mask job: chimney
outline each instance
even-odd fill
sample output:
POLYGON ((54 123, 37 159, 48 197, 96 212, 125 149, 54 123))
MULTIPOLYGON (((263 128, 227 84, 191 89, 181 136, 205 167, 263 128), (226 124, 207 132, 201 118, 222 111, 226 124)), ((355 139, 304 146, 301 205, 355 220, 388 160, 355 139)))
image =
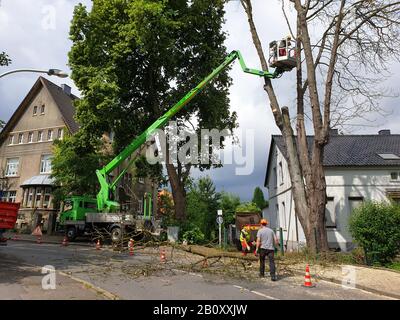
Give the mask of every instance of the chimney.
POLYGON ((391 133, 390 129, 383 129, 379 131, 378 134, 381 135, 391 135, 391 133))
POLYGON ((329 130, 329 134, 330 136, 337 135, 338 135, 338 129, 334 129, 330 128, 329 130))
POLYGON ((66 84, 61 84, 61 87, 64 93, 68 94, 66 95, 71 95, 71 87, 66 84))

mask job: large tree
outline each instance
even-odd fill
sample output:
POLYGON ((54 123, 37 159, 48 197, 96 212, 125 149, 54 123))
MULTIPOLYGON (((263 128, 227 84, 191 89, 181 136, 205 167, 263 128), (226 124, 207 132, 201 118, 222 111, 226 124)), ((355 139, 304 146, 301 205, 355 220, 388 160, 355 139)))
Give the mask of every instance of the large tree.
MULTIPOLYGON (((294 108, 295 120, 289 117, 289 108, 285 107, 281 108, 271 80, 266 78, 264 88, 267 93, 271 109, 276 123, 282 134, 287 151, 289 169, 295 206, 295 211, 304 230, 308 246, 314 250, 328 250, 328 245, 325 224, 326 186, 323 164, 324 148, 329 141, 331 128, 355 116, 364 117, 368 112, 379 110, 379 100, 383 95, 379 84, 386 75, 388 62, 399 58, 399 40, 400 2, 392 0, 328 0, 324 1, 308 0, 290 0, 286 4, 292 7, 296 15, 296 26, 292 27, 285 10, 285 2, 282 0, 283 17, 288 23, 290 32, 296 40, 297 74, 296 90, 297 104, 294 108), (306 118, 311 118, 310 131, 314 133, 312 142, 306 138, 306 118)), ((263 70, 268 70, 267 60, 255 25, 251 0, 240 0, 247 16, 254 45, 257 51, 263 70)))
MULTIPOLYGON (((215 68, 226 57, 226 49, 224 45, 225 35, 222 29, 224 18, 224 0, 117 0, 113 1, 95 0, 90 11, 83 5, 76 6, 70 32, 70 37, 73 43, 69 56, 73 79, 82 93, 82 99, 77 102, 77 118, 81 125, 81 135, 82 143, 96 143, 105 131, 115 131, 114 149, 118 152, 143 131, 215 68)), ((191 127, 198 135, 201 128, 234 129, 237 115, 229 111, 228 89, 231 81, 225 70, 181 113, 175 119, 181 128, 191 122, 191 127), (190 121, 194 116, 197 121, 190 121)), ((185 216, 185 183, 193 165, 167 161, 166 167, 173 195, 177 218, 183 220, 185 216)), ((201 165, 201 169, 208 168, 211 165, 201 165)))

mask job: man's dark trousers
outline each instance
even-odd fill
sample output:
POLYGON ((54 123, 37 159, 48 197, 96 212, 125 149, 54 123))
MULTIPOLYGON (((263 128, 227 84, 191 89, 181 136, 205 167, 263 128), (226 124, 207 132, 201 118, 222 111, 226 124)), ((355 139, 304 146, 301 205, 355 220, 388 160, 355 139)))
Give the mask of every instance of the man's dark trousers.
POLYGON ((260 248, 260 254, 259 252, 260 262, 260 275, 263 276, 264 276, 265 270, 265 264, 266 256, 268 256, 269 260, 270 274, 271 276, 275 276, 275 269, 274 254, 274 250, 271 250, 260 248))

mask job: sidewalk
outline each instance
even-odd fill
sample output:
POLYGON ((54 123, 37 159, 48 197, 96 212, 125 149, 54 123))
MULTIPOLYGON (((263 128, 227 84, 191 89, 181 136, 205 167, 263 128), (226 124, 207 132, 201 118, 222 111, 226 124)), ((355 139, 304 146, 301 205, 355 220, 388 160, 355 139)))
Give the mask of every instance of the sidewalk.
MULTIPOLYGON (((37 237, 30 234, 20 234, 11 232, 7 232, 3 234, 5 238, 6 238, 10 241, 22 241, 35 242, 37 241, 37 237)), ((62 244, 64 237, 63 235, 49 235, 43 234, 41 238, 41 242, 43 243, 56 244, 62 244)), ((68 246, 69 245, 92 246, 95 245, 88 240, 85 239, 79 240, 72 242, 68 242, 68 246)))
MULTIPOLYGON (((363 266, 344 265, 334 266, 330 267, 310 264, 310 271, 312 279, 321 280, 328 281, 343 285, 345 288, 352 289, 352 286, 356 288, 398 299, 400 299, 400 274, 399 272, 375 268, 361 267, 363 266)), ((298 274, 305 274, 305 264, 298 264, 296 265, 286 266, 298 274)))

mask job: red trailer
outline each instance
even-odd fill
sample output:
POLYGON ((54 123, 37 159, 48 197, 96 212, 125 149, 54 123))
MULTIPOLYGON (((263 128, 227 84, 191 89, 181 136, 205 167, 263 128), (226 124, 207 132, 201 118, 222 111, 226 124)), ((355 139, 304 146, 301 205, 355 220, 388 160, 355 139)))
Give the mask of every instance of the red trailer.
POLYGON ((3 232, 4 232, 9 229, 13 229, 15 225, 17 218, 18 212, 20 205, 20 203, 3 202, 0 201, 0 244, 6 244, 7 239, 3 237, 3 232))

